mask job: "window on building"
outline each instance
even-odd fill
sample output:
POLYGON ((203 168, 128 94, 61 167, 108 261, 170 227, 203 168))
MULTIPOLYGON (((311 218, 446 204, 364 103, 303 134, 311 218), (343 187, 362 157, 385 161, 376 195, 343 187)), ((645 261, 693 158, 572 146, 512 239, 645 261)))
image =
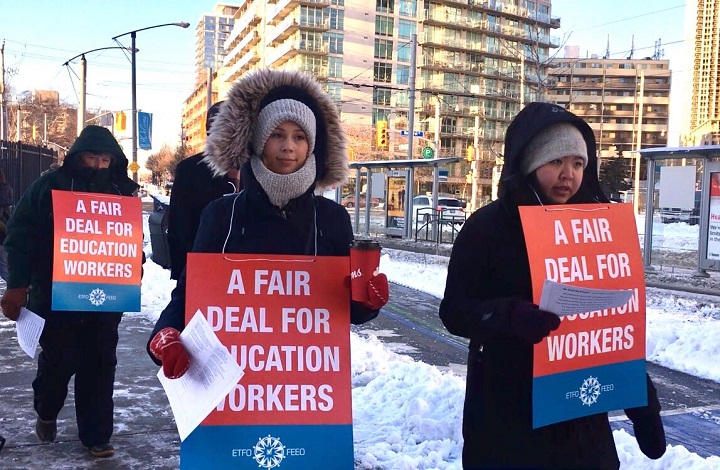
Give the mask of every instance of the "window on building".
POLYGON ((330 56, 328 59, 328 77, 335 78, 342 78, 342 70, 343 60, 341 57, 337 57, 330 56))
POLYGON ((392 94, 391 90, 385 89, 381 89, 377 88, 373 90, 373 105, 386 106, 391 106, 391 100, 392 94))
POLYGON ((399 19, 398 26, 398 38, 410 39, 414 33, 416 35, 416 24, 414 21, 402 19, 399 19))
POLYGON ((394 13, 394 0, 376 0, 376 12, 389 13, 394 13))
POLYGON ((408 65, 404 65, 398 64, 396 67, 396 83, 405 85, 409 84, 409 78, 410 68, 408 65))
POLYGON ((374 62, 374 81, 381 82, 390 83, 392 79, 392 64, 390 63, 374 62))
POLYGON ((402 16, 406 16, 415 17, 417 10, 417 0, 399 0, 399 14, 402 16))
POLYGON ((333 5, 344 6, 344 0, 330 0, 330 4, 333 5))
POLYGON ((331 33, 324 33, 324 37, 328 45, 329 51, 330 53, 341 54, 343 53, 343 45, 344 41, 343 37, 343 33, 329 32, 331 33))
POLYGON ((323 24, 324 14, 322 9, 314 7, 304 6, 300 6, 300 24, 304 26, 319 26, 323 24))
POLYGON ((412 50, 411 43, 407 42, 402 42, 398 41, 397 60, 400 62, 410 62, 412 50))
POLYGON ((343 83, 341 82, 328 81, 326 87, 328 95, 335 101, 339 103, 342 99, 342 95, 343 83))
POLYGON ((389 109, 373 108, 372 115, 372 125, 375 126, 378 121, 389 121, 391 110, 389 109))
POLYGON ((389 36, 393 36, 393 18, 391 17, 382 16, 378 15, 375 21, 375 34, 380 35, 389 36))
POLYGON ((374 41, 374 58, 379 59, 392 60, 392 56, 393 48, 394 44, 392 40, 380 39, 376 38, 374 41))
POLYGON ((331 29, 342 30, 344 29, 344 10, 340 10, 335 8, 329 8, 330 26, 331 29))

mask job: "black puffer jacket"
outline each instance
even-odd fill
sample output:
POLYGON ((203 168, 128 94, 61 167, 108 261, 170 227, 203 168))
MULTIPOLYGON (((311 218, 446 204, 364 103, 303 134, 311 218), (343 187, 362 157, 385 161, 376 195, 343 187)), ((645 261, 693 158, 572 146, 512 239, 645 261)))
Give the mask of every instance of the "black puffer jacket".
MULTIPOLYGON (((254 176, 249 162, 254 126, 261 102, 269 95, 300 99, 312 109, 316 117, 317 129, 314 154, 317 168, 315 184, 327 187, 344 182, 348 172, 347 146, 335 105, 318 84, 309 76, 293 72, 266 70, 249 74, 234 86, 213 123, 212 131, 206 143, 206 161, 216 174, 223 174, 232 168, 241 167, 242 193, 225 195, 211 203, 204 209, 192 252, 208 253, 250 253, 312 255, 316 251, 319 256, 348 256, 353 236, 349 215, 343 207, 331 200, 314 196, 315 183, 302 195, 290 201, 282 210, 271 204, 267 195, 254 176)), ((150 339, 163 328, 172 327, 180 330, 184 329, 185 291, 185 277, 183 273, 168 305, 159 318, 150 339)), ((379 311, 369 309, 356 302, 351 302, 351 322, 358 324, 374 318, 379 311)))
MULTIPOLYGON (((589 160, 580 190, 568 203, 608 202, 598 184, 594 135, 586 123, 561 107, 542 103, 530 103, 516 118, 508 129, 505 142, 505 159, 498 200, 476 211, 465 223, 454 245, 448 269, 447 283, 440 309, 440 317, 450 333, 470 339, 463 430, 464 439, 463 462, 465 468, 589 468, 614 469, 620 466, 606 412, 532 430, 532 383, 533 345, 515 335, 508 321, 509 310, 514 299, 532 300, 530 268, 517 206, 541 204, 528 178, 522 177, 518 169, 525 146, 539 131, 559 122, 568 122, 578 127, 587 143, 589 160)), ((648 379, 651 407, 646 407, 639 414, 659 419, 659 406, 654 388, 648 379)), ((659 448, 665 449, 664 436, 659 448)))

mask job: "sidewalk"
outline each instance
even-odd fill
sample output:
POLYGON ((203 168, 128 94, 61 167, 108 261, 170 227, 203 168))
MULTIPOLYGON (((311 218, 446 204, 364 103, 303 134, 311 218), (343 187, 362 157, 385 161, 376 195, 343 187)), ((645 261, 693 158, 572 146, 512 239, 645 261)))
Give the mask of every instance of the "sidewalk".
POLYGON ((0 434, 8 440, 0 453, 0 468, 37 470, 58 469, 177 469, 179 465, 179 438, 165 394, 156 376, 158 369, 146 354, 145 345, 153 325, 136 314, 126 314, 121 323, 114 399, 115 403, 114 435, 111 441, 115 448, 115 455, 110 458, 99 459, 91 456, 78 440, 74 411, 73 385, 58 420, 58 433, 55 443, 41 445, 34 433, 36 416, 32 406, 32 382, 36 368, 36 359, 30 359, 18 346, 15 331, 15 324, 0 316, 0 388, 2 396, 0 400, 0 434))

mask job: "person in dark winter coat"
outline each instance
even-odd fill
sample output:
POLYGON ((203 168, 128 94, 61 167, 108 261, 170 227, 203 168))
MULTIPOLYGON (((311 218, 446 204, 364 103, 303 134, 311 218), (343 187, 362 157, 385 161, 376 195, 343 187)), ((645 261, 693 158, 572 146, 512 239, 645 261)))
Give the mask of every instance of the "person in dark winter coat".
MULTIPOLYGON (((171 279, 179 279, 182 272, 185 268, 187 260, 187 253, 192 250, 202 211, 210 202, 224 195, 239 191, 239 172, 236 168, 232 168, 222 175, 215 175, 209 166, 204 153, 200 153, 183 160, 177 165, 170 200, 167 231, 170 260, 171 279)), ((209 136, 212 121, 219 110, 222 101, 212 105, 207 111, 206 124, 207 133, 209 136)))
MULTIPOLYGON (((241 168, 242 192, 215 200, 204 209, 192 252, 211 253, 280 254, 330 256, 348 256, 353 236, 349 215, 339 203, 314 195, 315 187, 328 187, 345 182, 349 170, 346 141, 335 104, 313 77, 298 72, 264 70, 250 73, 234 85, 214 121, 206 145, 207 162, 218 176, 237 166, 241 168)), ((172 293, 171 301, 159 317, 148 343, 148 353, 170 379, 182 376, 189 366, 189 359, 178 337, 185 324, 185 273, 172 293)), ((365 303, 350 301, 351 321, 357 325, 378 316, 379 309, 387 302, 388 284, 384 273, 371 278, 367 286, 369 301, 365 303)))
MULTIPOLYGON (((585 468, 618 469, 619 461, 607 415, 603 413, 532 429, 533 346, 559 327, 560 319, 554 313, 543 311, 533 304, 530 268, 518 206, 609 202, 600 188, 597 176, 598 167, 593 131, 583 120, 561 107, 546 103, 531 103, 516 116, 508 128, 505 139, 505 158, 497 200, 475 212, 465 223, 454 244, 448 268, 447 282, 439 314, 449 332, 470 339, 463 421, 463 465, 464 469, 487 468, 585 468)), ((625 410, 632 422, 640 448, 648 457, 656 459, 663 455, 666 445, 656 390, 647 376, 648 406, 625 410)))
POLYGON ((36 433, 41 442, 55 441, 57 429, 57 416, 64 405, 70 379, 74 375, 75 408, 80 441, 96 457, 109 457, 115 452, 109 442, 113 431, 113 390, 117 358, 118 328, 123 312, 107 313, 56 311, 51 309, 54 235, 53 229, 52 190, 74 191, 131 196, 139 186, 127 177, 128 161, 119 144, 107 129, 99 126, 89 126, 84 129, 71 147, 61 167, 38 178, 23 194, 9 223, 5 244, 8 254, 9 267, 8 288, 0 302, 5 316, 12 320, 18 320, 21 307, 25 306, 46 320, 40 340, 41 350, 36 378, 33 382, 34 407, 37 414, 36 433))

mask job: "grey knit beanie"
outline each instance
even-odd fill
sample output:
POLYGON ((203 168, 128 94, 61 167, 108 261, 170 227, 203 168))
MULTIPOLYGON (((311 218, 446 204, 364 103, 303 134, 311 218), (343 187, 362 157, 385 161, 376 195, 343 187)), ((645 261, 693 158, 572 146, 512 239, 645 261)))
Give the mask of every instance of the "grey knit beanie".
POLYGON ((316 119, 314 114, 310 108, 299 101, 291 99, 282 99, 271 102, 260 111, 255 134, 253 138, 253 148, 256 156, 262 156, 265 143, 277 126, 286 121, 291 121, 299 125, 305 132, 308 142, 308 153, 312 154, 314 149, 316 134, 316 119))
POLYGON ((530 174, 541 166, 554 160, 568 156, 576 156, 584 159, 584 169, 588 164, 587 145, 579 129, 570 123, 558 123, 542 130, 535 135, 526 146, 520 166, 520 170, 523 176, 530 174))

